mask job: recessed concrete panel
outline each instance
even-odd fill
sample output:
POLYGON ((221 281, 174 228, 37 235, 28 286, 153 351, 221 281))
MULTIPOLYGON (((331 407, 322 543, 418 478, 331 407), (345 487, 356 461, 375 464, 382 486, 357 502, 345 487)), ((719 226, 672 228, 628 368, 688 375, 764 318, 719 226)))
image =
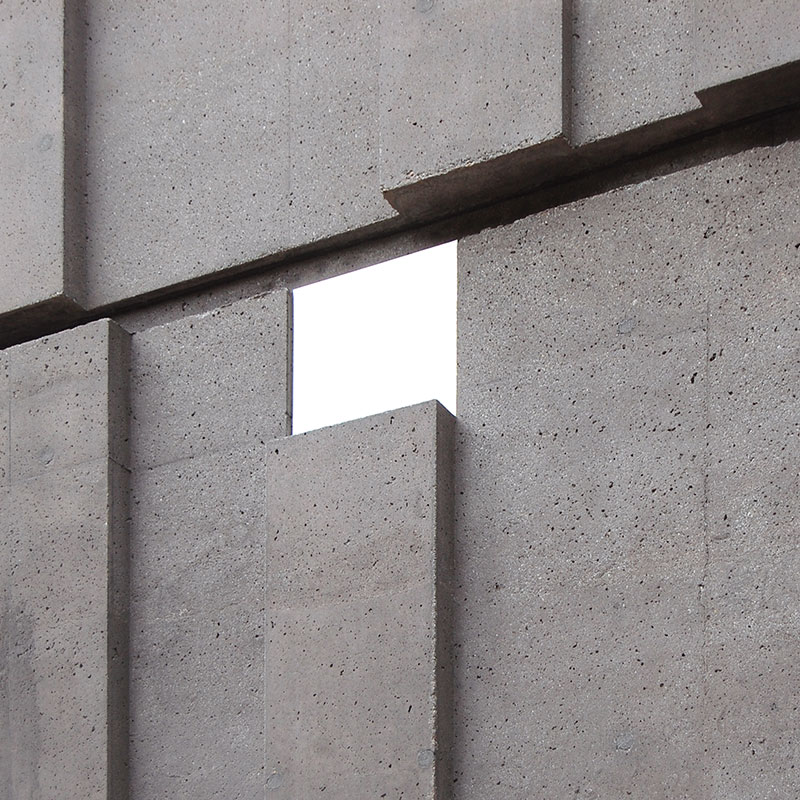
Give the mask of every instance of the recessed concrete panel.
POLYGON ((251 450, 189 458, 172 464, 134 472, 132 490, 131 569, 131 788, 133 797, 255 798, 264 795, 264 641, 264 492, 265 478, 263 446, 251 450))
POLYGON ((452 417, 434 401, 270 443, 267 464, 267 796, 281 799, 324 794, 333 798, 396 796, 411 798, 442 797, 448 786, 450 695, 449 660, 450 533, 452 417))
POLYGON ((290 235, 292 244, 303 244, 394 217, 395 212, 381 195, 378 165, 379 161, 379 3, 374 0, 355 0, 326 4, 307 0, 294 4, 291 12, 290 105, 292 140, 291 150, 290 235))
POLYGON ((132 461, 140 469, 218 450, 230 451, 238 446, 250 448, 289 431, 290 295, 284 290, 237 302, 214 311, 182 319, 135 334, 132 341, 132 461))
POLYGON ((259 258, 285 246, 289 158, 287 77, 288 2, 255 3, 244 0, 227 3, 222 14, 201 13, 193 1, 122 4, 89 4, 87 76, 88 241, 86 299, 93 306, 178 283, 259 258))
POLYGON ((690 112, 701 106, 694 94, 694 64, 693 7, 683 0, 670 0, 656 4, 639 0, 621 3, 616 0, 573 0, 572 143, 577 146, 620 134, 690 112))
POLYGON ((791 588, 796 568, 789 543, 797 526, 797 340, 796 231, 775 221, 796 218, 798 145, 753 150, 554 209, 462 241, 459 254, 459 436, 457 450, 456 584, 468 586, 456 617, 457 746, 454 774, 465 797, 640 795, 650 797, 782 796, 793 791, 793 733, 797 728, 795 655, 790 629, 798 610, 791 588))
POLYGON ((767 3, 755 3, 750 0, 694 0, 695 74, 695 90, 703 103, 720 115, 753 113, 768 107, 797 101, 800 96, 798 80, 800 76, 800 15, 795 0, 772 0, 767 3))
POLYGON ((9 407, 10 450, 9 455, 9 477, 13 481, 97 459, 109 457, 124 466, 128 464, 127 407, 128 353, 129 335, 108 319, 93 323, 14 347, 7 350, 10 386, 9 407))
POLYGON ((447 201, 468 204, 471 195, 483 187, 483 182, 503 168, 496 159, 509 156, 522 163, 518 152, 563 142, 568 135, 569 52, 571 13, 567 0, 507 1, 487 5, 469 0, 447 3, 434 0, 416 0, 412 2, 381 4, 381 183, 388 200, 401 211, 414 213, 436 201, 429 194, 441 196, 447 183, 447 201), (457 178, 425 184, 461 169, 457 186, 448 185, 457 178))
POLYGON ((65 92, 65 57, 71 53, 64 39, 69 26, 65 17, 78 12, 60 0, 33 3, 13 0, 0 10, 0 72, 3 76, 0 121, 0 177, 0 201, 4 222, 0 250, 0 314, 46 303, 50 315, 78 309, 71 300, 70 269, 65 253, 65 115, 69 116, 75 95, 65 92))
POLYGON ((0 545, 0 628, 0 733, 1 737, 0 782, 9 797, 46 797, 127 798, 127 469, 118 462, 126 453, 122 433, 126 420, 127 334, 106 320, 3 351, 9 365, 11 452, 10 467, 0 507, 3 536, 0 545))

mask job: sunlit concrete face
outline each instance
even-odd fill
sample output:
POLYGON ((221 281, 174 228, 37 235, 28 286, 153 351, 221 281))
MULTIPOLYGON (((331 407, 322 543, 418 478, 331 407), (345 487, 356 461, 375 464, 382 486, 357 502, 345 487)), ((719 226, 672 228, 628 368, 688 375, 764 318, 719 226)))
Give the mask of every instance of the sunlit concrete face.
POLYGON ((456 243, 452 242, 293 291, 293 434, 436 398, 454 413, 456 409, 456 243))

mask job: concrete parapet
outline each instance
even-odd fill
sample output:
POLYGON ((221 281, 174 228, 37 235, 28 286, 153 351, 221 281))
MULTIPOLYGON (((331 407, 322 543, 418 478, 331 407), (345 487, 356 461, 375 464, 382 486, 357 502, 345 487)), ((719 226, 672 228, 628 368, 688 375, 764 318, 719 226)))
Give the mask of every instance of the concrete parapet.
POLYGON ((432 402, 269 443, 267 455, 267 797, 288 798, 318 795, 335 798, 398 796, 429 799, 449 796, 451 687, 449 657, 451 548, 450 535, 452 418, 438 403, 432 402))

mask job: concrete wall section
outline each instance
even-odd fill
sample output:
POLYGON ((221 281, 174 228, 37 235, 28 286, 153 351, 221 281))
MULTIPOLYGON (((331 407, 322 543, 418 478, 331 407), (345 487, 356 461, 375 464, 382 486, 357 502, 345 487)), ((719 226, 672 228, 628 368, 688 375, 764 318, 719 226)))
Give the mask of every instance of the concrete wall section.
POLYGON ((701 107, 694 93, 694 64, 693 7, 684 0, 671 0, 656 4, 640 0, 621 3, 616 0, 573 0, 572 144, 578 146, 615 136, 674 117, 680 117, 701 107))
POLYGON ((374 0, 322 3, 305 0, 292 3, 290 50, 291 178, 289 198, 290 238, 292 245, 300 245, 388 219, 395 213, 381 195, 379 173, 379 4, 374 0))
POLYGON ((86 301, 93 307, 255 259, 286 246, 289 153, 286 74, 288 15, 287 1, 255 4, 245 0, 225 4, 224 14, 200 13, 196 2, 149 2, 144 12, 140 4, 90 4, 87 65, 88 251, 86 301))
POLYGON ((65 95, 65 56, 71 52, 65 41, 65 16, 78 13, 76 8, 66 8, 62 0, 32 3, 13 0, 0 10, 0 72, 3 76, 0 121, 0 205, 4 218, 3 234, 0 240, 0 315, 19 310, 46 304, 45 312, 52 315, 78 311, 72 300, 71 270, 75 265, 68 263, 65 251, 65 163, 66 158, 65 119, 75 95, 79 95, 83 79, 73 74, 75 92, 65 95))
POLYGON ((800 100, 800 17, 795 0, 773 0, 755 3, 750 0, 694 0, 695 72, 695 89, 703 103, 721 118, 750 113, 791 102, 800 100))
POLYGON ((463 241, 459 253, 459 426, 456 509, 457 585, 468 586, 456 615, 456 778, 463 798, 509 798, 624 795, 658 798, 754 796, 779 797, 792 793, 799 680, 791 655, 795 562, 789 543, 798 524, 796 423, 798 412, 796 233, 774 221, 797 217, 797 143, 748 152, 558 208, 463 241))
POLYGON ((109 444, 112 430, 117 437, 128 414, 124 385, 127 377, 126 335, 112 323, 102 321, 7 350, 9 380, 8 393, 10 467, 0 501, 2 598, 0 649, 0 790, 5 798, 44 797, 127 798, 127 569, 126 512, 128 473, 122 462, 124 442, 109 444))
POLYGON ((288 432, 289 295, 283 290, 144 331, 133 335, 132 384, 131 637, 131 784, 133 797, 253 798, 261 795, 264 785, 264 443, 288 432))
POLYGON ((526 149, 551 145, 563 146, 568 133, 571 3, 566 0, 506 1, 489 6, 469 0, 452 3, 419 0, 400 4, 381 5, 381 182, 387 198, 400 211, 418 213, 446 191, 448 201, 468 202, 485 172, 501 169, 496 160, 526 149), (418 186, 460 168, 465 168, 457 187, 440 181, 418 186))
POLYGON ((270 443, 267 466, 267 721, 268 797, 280 798, 313 796, 434 798, 446 796, 449 786, 449 659, 444 658, 449 622, 450 532, 452 418, 435 401, 270 443))

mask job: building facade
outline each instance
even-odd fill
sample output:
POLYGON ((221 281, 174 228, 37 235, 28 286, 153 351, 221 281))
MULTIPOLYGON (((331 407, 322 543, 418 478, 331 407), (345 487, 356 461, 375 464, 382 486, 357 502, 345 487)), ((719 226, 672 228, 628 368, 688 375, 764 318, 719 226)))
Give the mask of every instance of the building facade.
POLYGON ((299 799, 540 800, 631 797, 646 800, 783 800, 800 796, 800 546, 800 15, 794 0, 505 0, 487 5, 476 0, 148 2, 9 0, 0 6, 2 46, 0 301, 0 570, 0 797, 9 800, 299 799), (458 239, 458 412, 455 418, 434 401, 291 437, 291 289, 452 239, 458 239))

